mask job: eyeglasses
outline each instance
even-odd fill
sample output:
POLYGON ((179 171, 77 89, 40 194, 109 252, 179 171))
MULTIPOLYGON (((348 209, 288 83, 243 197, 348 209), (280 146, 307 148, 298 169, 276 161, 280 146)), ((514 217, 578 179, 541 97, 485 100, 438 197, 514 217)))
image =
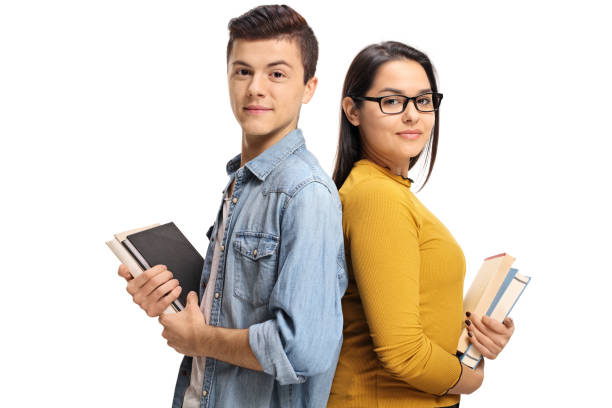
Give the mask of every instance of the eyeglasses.
POLYGON ((404 95, 391 95, 380 97, 354 96, 349 96, 354 100, 378 102, 381 112, 385 114, 399 114, 403 113, 411 100, 412 100, 416 109, 421 112, 432 112, 437 111, 440 105, 443 95, 442 93, 427 93, 412 97, 408 97, 404 95))

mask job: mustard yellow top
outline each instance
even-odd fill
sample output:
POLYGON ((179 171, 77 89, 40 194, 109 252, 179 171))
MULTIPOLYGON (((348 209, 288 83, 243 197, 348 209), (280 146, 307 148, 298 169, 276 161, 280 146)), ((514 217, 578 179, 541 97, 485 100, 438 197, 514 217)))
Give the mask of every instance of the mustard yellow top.
POLYGON ((410 189, 411 182, 365 159, 356 163, 340 191, 343 208, 343 225, 349 275, 349 285, 342 302, 344 317, 344 340, 327 407, 446 407, 460 402, 457 395, 444 395, 459 379, 462 366, 455 355, 463 318, 462 301, 465 261, 463 252, 445 226, 420 203, 410 189))

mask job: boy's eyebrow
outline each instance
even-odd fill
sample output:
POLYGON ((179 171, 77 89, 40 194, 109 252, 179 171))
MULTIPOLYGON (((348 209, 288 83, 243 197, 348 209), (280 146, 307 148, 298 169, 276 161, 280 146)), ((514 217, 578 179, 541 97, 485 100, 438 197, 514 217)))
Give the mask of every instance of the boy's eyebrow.
POLYGON ((251 67, 251 65, 245 62, 240 60, 235 60, 237 61, 232 62, 232 65, 243 65, 247 67, 251 67))
MULTIPOLYGON (((272 67, 278 65, 285 65, 289 67, 290 68, 292 68, 291 64, 284 60, 278 60, 267 64, 267 67, 272 67)), ((252 66, 246 62, 241 60, 237 60, 232 62, 232 65, 242 65, 246 67, 252 68, 252 66)))
POLYGON ((275 61, 268 64, 267 67, 270 67, 278 65, 285 65, 289 67, 290 68, 292 68, 291 64, 290 64, 284 60, 277 60, 279 61, 275 61))

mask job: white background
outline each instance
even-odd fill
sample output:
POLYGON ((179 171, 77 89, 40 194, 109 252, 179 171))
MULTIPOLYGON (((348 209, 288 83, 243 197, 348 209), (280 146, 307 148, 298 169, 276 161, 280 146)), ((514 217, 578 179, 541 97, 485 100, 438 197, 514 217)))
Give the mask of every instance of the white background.
MULTIPOLYGON (((130 299, 116 273, 118 262, 104 244, 116 232, 155 222, 175 221, 203 254, 207 240, 204 235, 214 217, 226 179, 225 162, 239 151, 240 132, 229 107, 225 72, 226 22, 259 3, 242 1, 224 2, 100 1, 3 1, 0 6, 0 120, 2 320, 0 406, 78 406, 169 407, 180 357, 165 345, 157 319, 149 319, 130 299)), ((595 2, 449 2, 409 1, 328 2, 296 1, 290 2, 311 24, 320 42, 319 87, 312 102, 303 108, 300 122, 309 147, 331 173, 336 148, 341 84, 351 59, 369 43, 392 39, 405 42, 427 52, 437 68, 443 99, 438 160, 432 178, 418 197, 446 224, 466 252, 468 283, 485 256, 505 251, 517 257, 516 267, 534 278, 513 313, 518 330, 499 360, 487 362, 484 387, 461 401, 466 407, 567 406, 605 405, 608 401, 611 262, 609 252, 611 226, 609 188, 611 127, 609 120, 611 81, 609 13, 595 2)))

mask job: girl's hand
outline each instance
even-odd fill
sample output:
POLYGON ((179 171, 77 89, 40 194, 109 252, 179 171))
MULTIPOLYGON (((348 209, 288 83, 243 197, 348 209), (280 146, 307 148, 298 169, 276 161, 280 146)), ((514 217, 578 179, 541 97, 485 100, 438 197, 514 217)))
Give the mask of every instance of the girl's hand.
POLYGON ((480 352, 485 357, 492 360, 495 359, 507 344, 515 329, 514 324, 512 319, 508 317, 501 323, 486 315, 481 317, 476 316, 467 312, 466 314, 468 318, 465 322, 468 330, 468 339, 480 352))

